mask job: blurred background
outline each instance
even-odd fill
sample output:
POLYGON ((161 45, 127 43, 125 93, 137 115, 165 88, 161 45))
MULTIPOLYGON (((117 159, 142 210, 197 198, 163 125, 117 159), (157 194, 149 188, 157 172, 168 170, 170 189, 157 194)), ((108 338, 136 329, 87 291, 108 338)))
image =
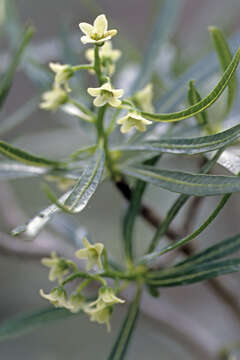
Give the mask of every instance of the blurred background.
MULTIPOLYGON (((18 24, 32 24, 37 30, 27 55, 32 58, 32 64, 22 64, 3 110, 0 114, 0 132, 1 138, 32 152, 51 157, 61 157, 88 143, 90 139, 78 125, 78 121, 64 112, 48 113, 39 110, 37 106, 41 92, 48 88, 49 78, 39 65, 45 66, 49 61, 76 64, 85 62, 78 24, 82 21, 91 22, 99 13, 106 13, 112 27, 118 29, 119 35, 114 42, 114 47, 123 51, 115 81, 127 90, 148 45, 152 28, 162 1, 152 0, 111 1, 107 0, 55 0, 47 1, 13 0, 0 1, 0 23, 3 30, 1 36, 0 70, 3 71, 8 61, 8 52, 14 47, 18 37, 18 24), (1 123, 4 129, 1 133, 1 123)), ((47 305, 39 295, 39 288, 50 290, 46 271, 40 264, 40 257, 54 249, 71 257, 81 235, 88 231, 90 238, 104 243, 116 261, 123 259, 120 222, 127 205, 109 182, 102 185, 85 211, 74 218, 64 215, 57 216, 48 228, 32 244, 12 239, 7 235, 12 228, 26 221, 49 203, 40 186, 41 182, 37 177, 0 182, 0 276, 1 286, 0 309, 0 322, 22 311, 37 309, 47 305)), ((164 290, 159 299, 153 299, 146 295, 142 307, 142 313, 127 359, 162 359, 166 360, 215 359, 218 352, 223 347, 240 340, 239 275, 224 277, 224 283, 236 297, 236 306, 239 310, 239 319, 228 304, 217 297, 207 284, 164 290)), ((219 26, 229 38, 234 38, 236 44, 240 44, 240 0, 205 0, 199 1, 179 0, 172 31, 164 42, 157 58, 155 72, 161 74, 164 83, 153 80, 159 88, 156 100, 193 64, 206 56, 213 49, 207 27, 211 25, 219 26)), ((44 327, 31 334, 0 344, 0 359, 11 360, 33 360, 97 359, 106 359, 126 309, 120 305, 113 317, 111 335, 107 334, 101 326, 90 323, 86 317, 79 316, 44 327)), ((210 243, 239 232, 240 197, 236 194, 214 223, 199 238, 196 246, 200 249, 210 243)), ((145 201, 153 204, 155 209, 162 215, 175 196, 150 186, 145 201)), ((137 252, 141 254, 151 238, 152 230, 139 221, 137 225, 137 252)), ((194 226, 199 225, 218 199, 214 198, 203 202, 194 226)), ((85 89, 94 80, 89 76, 83 80, 80 76, 74 87, 75 94, 84 97, 85 89)), ((162 164, 175 168, 180 166, 177 159, 166 157, 162 164)), ((184 156, 181 165, 187 169, 194 168, 195 163, 184 156)), ((178 216, 174 224, 176 229, 181 225, 182 217, 178 216)), ((206 69, 211 65, 205 62, 206 69)))

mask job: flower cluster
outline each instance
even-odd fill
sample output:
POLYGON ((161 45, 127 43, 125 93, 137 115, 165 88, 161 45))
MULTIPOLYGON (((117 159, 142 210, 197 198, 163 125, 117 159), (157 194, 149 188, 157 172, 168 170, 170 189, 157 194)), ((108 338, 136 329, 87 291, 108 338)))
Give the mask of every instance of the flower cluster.
MULTIPOLYGON (((56 307, 63 307, 74 313, 81 311, 85 312, 90 317, 90 321, 94 321, 100 324, 106 324, 109 332, 110 328, 110 318, 113 310, 113 306, 118 303, 122 304, 125 301, 117 297, 115 291, 102 279, 100 275, 95 276, 85 273, 88 280, 84 282, 68 297, 63 285, 63 284, 67 282, 65 276, 69 274, 72 268, 74 270, 72 274, 73 275, 78 273, 78 267, 70 260, 57 257, 56 253, 52 252, 51 257, 42 259, 42 264, 50 268, 49 277, 49 281, 54 281, 57 279, 60 285, 52 290, 48 295, 41 288, 40 295, 51 303, 56 307), (97 299, 92 302, 88 302, 82 292, 83 288, 91 281, 100 279, 105 284, 99 290, 97 299)), ((101 257, 103 252, 104 246, 102 243, 90 244, 86 238, 83 238, 82 243, 83 241, 84 248, 77 250, 75 254, 78 259, 86 259, 86 270, 87 272, 97 266, 100 271, 102 268, 102 264, 101 257)))

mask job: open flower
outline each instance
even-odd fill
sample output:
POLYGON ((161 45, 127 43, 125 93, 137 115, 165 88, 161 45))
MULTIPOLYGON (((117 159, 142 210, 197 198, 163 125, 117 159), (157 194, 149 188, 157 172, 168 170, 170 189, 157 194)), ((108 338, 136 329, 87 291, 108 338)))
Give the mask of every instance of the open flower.
POLYGON ((63 276, 69 273, 69 266, 66 260, 62 258, 57 257, 56 253, 54 252, 51 253, 51 258, 43 258, 41 261, 43 265, 49 267, 50 269, 49 276, 49 280, 51 281, 55 281, 57 278, 60 283, 62 280, 63 276))
POLYGON ((123 96, 124 91, 121 89, 114 89, 111 85, 111 84, 107 82, 100 87, 96 88, 88 88, 88 92, 91 96, 96 97, 93 102, 95 106, 99 107, 103 106, 108 103, 109 104, 114 107, 118 107, 121 103, 122 102, 118 99, 123 96))
POLYGON ((96 301, 93 302, 88 305, 90 308, 94 306, 99 306, 104 304, 108 306, 111 306, 118 303, 123 303, 126 301, 121 299, 116 296, 114 291, 111 287, 107 286, 104 286, 99 289, 99 295, 96 301))
POLYGON ((148 125, 152 123, 152 121, 150 121, 141 116, 138 112, 134 111, 132 112, 130 112, 125 116, 117 120, 117 124, 118 124, 122 125, 120 130, 122 133, 126 133, 135 127, 138 130, 142 132, 144 132, 146 129, 146 125, 148 125))
POLYGON ((86 305, 86 300, 84 296, 80 294, 72 294, 69 299, 68 302, 69 309, 72 313, 76 313, 80 311, 80 310, 84 310, 84 309, 86 305))
POLYGON ((107 331, 110 332, 110 319, 112 312, 112 308, 111 306, 107 306, 103 304, 102 304, 100 305, 99 305, 95 308, 88 308, 90 307, 85 308, 85 313, 87 313, 90 317, 90 321, 100 323, 98 324, 103 324, 105 323, 107 327, 107 331))
POLYGON ((58 109, 58 107, 64 104, 68 101, 68 97, 67 92, 60 88, 56 87, 50 91, 44 92, 42 98, 43 100, 40 104, 40 108, 47 110, 52 110, 54 111, 58 109))
POLYGON ((154 112, 154 109, 152 104, 153 94, 153 87, 151 83, 149 83, 141 90, 136 93, 133 98, 134 101, 139 108, 146 112, 154 112))
POLYGON ((86 267, 87 272, 91 269, 96 265, 97 265, 99 269, 102 269, 102 264, 101 257, 104 247, 105 246, 101 243, 97 243, 93 245, 90 244, 86 238, 82 238, 84 239, 82 241, 85 247, 84 249, 81 249, 75 252, 76 257, 80 259, 85 259, 87 260, 86 267))
POLYGON ((110 39, 117 34, 117 30, 116 29, 112 30, 107 30, 108 28, 108 22, 105 15, 103 14, 97 17, 94 21, 93 25, 83 22, 79 24, 79 26, 81 30, 85 35, 81 37, 81 40, 83 44, 90 43, 100 44, 110 39))
POLYGON ((71 307, 68 303, 67 299, 67 295, 64 289, 59 287, 52 290, 49 294, 45 294, 41 288, 40 291, 40 295, 44 298, 46 299, 56 307, 62 307, 66 308, 70 310, 71 308, 71 307))
MULTIPOLYGON (((102 71, 107 70, 108 74, 111 75, 115 72, 115 67, 114 63, 119 59, 121 55, 121 51, 117 49, 113 51, 112 45, 110 41, 107 41, 99 50, 99 54, 101 61, 102 71)), ((94 49, 88 49, 85 54, 86 58, 90 61, 91 64, 94 64, 94 49)), ((93 72, 95 71, 91 70, 89 71, 93 72)))
POLYGON ((66 64, 67 65, 62 65, 58 63, 49 63, 49 66, 52 71, 56 73, 55 77, 54 86, 57 87, 61 87, 59 86, 63 85, 66 91, 69 92, 71 91, 68 81, 73 76, 74 72, 71 66, 66 64))

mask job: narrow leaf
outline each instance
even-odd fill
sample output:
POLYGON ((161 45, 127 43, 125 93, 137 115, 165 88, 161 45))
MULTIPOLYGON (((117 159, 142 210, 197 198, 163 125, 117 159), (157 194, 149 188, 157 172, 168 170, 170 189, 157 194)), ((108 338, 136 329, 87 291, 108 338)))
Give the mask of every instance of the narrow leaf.
POLYGON ((225 176, 194 174, 186 172, 156 169, 154 167, 143 165, 131 167, 130 166, 122 168, 122 172, 125 174, 160 187, 170 191, 188 195, 203 196, 210 196, 231 193, 240 191, 240 178, 235 176, 225 176))
POLYGON ((207 262, 214 261, 235 253, 240 250, 240 234, 238 234, 230 238, 224 240, 220 242, 193 256, 189 257, 185 260, 177 264, 176 266, 190 265, 194 264, 201 264, 207 262))
POLYGON ((103 169, 104 165, 104 153, 102 149, 99 149, 96 153, 86 170, 82 174, 74 188, 64 194, 56 201, 54 200, 55 203, 46 208, 39 213, 25 224, 16 228, 11 232, 13 236, 17 236, 24 233, 26 237, 31 239, 34 238, 51 219, 55 214, 62 210, 74 211, 74 213, 79 212, 83 210, 94 193, 101 179, 103 169))
POLYGON ((193 267, 188 267, 185 269, 176 269, 175 273, 170 271, 170 276, 164 275, 162 278, 160 273, 156 273, 152 272, 147 280, 146 280, 148 284, 152 286, 163 287, 181 286, 203 281, 212 278, 219 276, 228 274, 240 271, 240 259, 233 259, 220 262, 214 262, 201 265, 193 267))
POLYGON ((192 138, 176 138, 162 139, 158 141, 148 141, 140 143, 132 144, 126 144, 113 149, 115 150, 126 151, 135 151, 154 152, 161 153, 180 154, 193 155, 213 151, 222 148, 231 143, 239 138, 240 134, 240 124, 217 134, 192 138))
POLYGON ((62 320, 73 316, 78 314, 74 314, 67 310, 63 308, 56 308, 50 307, 46 308, 33 312, 27 312, 16 316, 10 319, 5 321, 0 324, 0 341, 4 341, 21 336, 22 335, 29 333, 39 328, 54 322, 58 320, 62 320))
POLYGON ((26 166, 26 165, 15 163, 14 162, 8 163, 1 162, 0 165, 0 180, 9 180, 19 178, 31 177, 38 176, 48 173, 48 170, 41 167, 26 166))
POLYGON ((129 308, 128 312, 124 321, 115 343, 110 354, 108 358, 108 360, 123 360, 129 345, 137 320, 139 312, 139 307, 141 296, 141 289, 138 289, 137 293, 134 300, 131 304, 129 308))
MULTIPOLYGON (((221 30, 216 27, 211 26, 209 29, 213 42, 214 45, 219 58, 220 63, 223 71, 225 71, 231 61, 233 56, 226 40, 221 30)), ((237 90, 237 77, 235 73, 228 85, 228 93, 227 108, 227 112, 229 112, 234 102, 236 96, 237 90)))
MULTIPOLYGON (((193 105, 201 101, 202 99, 194 84, 194 82, 192 79, 189 83, 188 97, 188 101, 190 105, 193 105)), ((205 110, 200 113, 196 115, 195 116, 195 117, 200 128, 204 128, 210 133, 212 133, 209 123, 208 116, 206 110, 205 110)))
POLYGON ((190 117, 195 115, 201 112, 213 104, 220 96, 228 84, 235 72, 239 63, 240 57, 240 50, 239 48, 231 62, 226 69, 216 87, 207 96, 197 103, 184 110, 172 113, 164 114, 157 114, 145 112, 141 112, 142 116, 154 121, 167 122, 173 122, 183 120, 190 117))
POLYGON ((0 154, 12 159, 28 165, 42 167, 65 167, 67 163, 61 162, 60 162, 37 156, 22 150, 7 143, 3 141, 0 141, 0 154))
POLYGON ((28 27, 25 31, 23 35, 22 40, 16 52, 13 56, 10 64, 3 78, 0 83, 0 106, 2 105, 8 93, 11 86, 14 74, 19 63, 21 59, 23 53, 25 49, 32 37, 34 32, 32 27, 28 27))

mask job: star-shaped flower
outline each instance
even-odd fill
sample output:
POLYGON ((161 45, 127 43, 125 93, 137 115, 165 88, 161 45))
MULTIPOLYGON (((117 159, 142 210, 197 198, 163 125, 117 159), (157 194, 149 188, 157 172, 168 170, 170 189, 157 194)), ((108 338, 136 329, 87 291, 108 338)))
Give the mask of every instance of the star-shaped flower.
POLYGON ((122 133, 126 133, 130 131, 131 129, 135 127, 138 130, 142 132, 144 132, 146 129, 146 125, 148 125, 152 123, 152 121, 150 121, 141 116, 138 112, 134 111, 132 112, 130 112, 125 116, 117 120, 117 124, 118 124, 122 125, 120 130, 122 133))
POLYGON ((48 91, 42 94, 44 95, 42 96, 43 100, 40 104, 40 108, 44 109, 45 110, 52 110, 54 111, 58 109, 58 107, 64 104, 68 101, 68 96, 66 92, 61 88, 56 87, 49 91, 48 91))
POLYGON ((104 83, 101 87, 95 88, 88 88, 88 92, 91 96, 96 97, 93 102, 95 106, 99 107, 103 106, 107 103, 113 107, 117 107, 120 106, 121 102, 119 98, 123 96, 124 91, 121 89, 114 89, 109 82, 104 83))
POLYGON ((86 238, 82 238, 84 239, 82 241, 85 247, 84 249, 81 249, 75 252, 76 257, 80 259, 85 259, 87 260, 86 267, 87 272, 91 269, 96 265, 97 265, 99 269, 102 269, 102 264, 101 257, 104 247, 105 246, 101 243, 97 243, 93 245, 90 244, 86 238))
POLYGON ((62 258, 57 257, 56 253, 54 252, 51 253, 51 258, 43 258, 41 261, 43 265, 48 267, 50 268, 49 277, 49 281, 54 281, 57 279, 60 283, 62 280, 63 276, 69 273, 69 266, 66 260, 62 258))
MULTIPOLYGON (((102 69, 103 67, 102 71, 107 70, 109 75, 113 74, 115 70, 115 65, 114 63, 119 59, 121 55, 121 51, 117 49, 113 50, 112 45, 110 41, 108 41, 104 43, 104 44, 99 50, 99 54, 101 61, 102 69)), ((88 49, 85 54, 86 58, 92 63, 90 64, 94 64, 94 49, 88 49)), ((95 71, 91 70, 89 71, 93 72, 95 71)))
POLYGON ((52 71, 56 73, 55 77, 54 84, 55 87, 59 87, 63 85, 66 91, 68 92, 72 91, 71 90, 69 86, 69 79, 74 75, 74 71, 73 71, 71 66, 66 64, 67 65, 62 65, 58 63, 49 63, 49 66, 52 71))
POLYGON ((70 310, 71 308, 71 307, 68 303, 67 299, 67 295, 64 289, 62 288, 54 288, 49 294, 45 294, 41 288, 40 291, 40 295, 44 298, 46 299, 56 307, 62 307, 66 308, 70 310))
POLYGON ((108 22, 105 15, 103 14, 97 17, 94 21, 93 25, 83 22, 79 24, 79 26, 81 30, 85 35, 81 37, 81 40, 83 44, 89 43, 100 44, 110 39, 117 34, 117 30, 116 29, 112 30, 108 30, 108 22))
POLYGON ((139 91, 134 95, 133 99, 137 106, 138 107, 145 112, 154 112, 154 109, 152 104, 153 94, 153 87, 151 83, 148 83, 143 89, 139 91))

